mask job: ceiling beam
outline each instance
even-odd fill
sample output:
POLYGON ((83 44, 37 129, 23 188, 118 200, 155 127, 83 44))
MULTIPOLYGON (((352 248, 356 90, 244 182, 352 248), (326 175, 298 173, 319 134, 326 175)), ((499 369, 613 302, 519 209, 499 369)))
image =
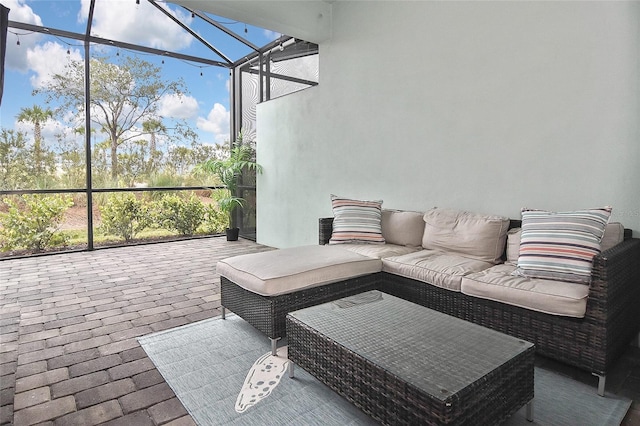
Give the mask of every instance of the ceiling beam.
POLYGON ((185 24, 180 21, 174 16, 171 14, 164 8, 159 5, 153 0, 148 0, 148 2, 154 6, 183 29, 217 55, 224 60, 227 64, 231 64, 233 61, 214 46, 208 42, 198 34, 185 24))
POLYGON ((245 0, 241 1, 235 0, 168 0, 172 3, 192 9, 197 9, 204 12, 253 25, 283 34, 315 43, 320 43, 330 39, 332 27, 332 5, 329 1, 315 0, 245 0))
POLYGON ((222 31, 228 35, 254 50, 254 51, 259 52, 260 48, 246 39, 240 36, 212 19, 208 16, 201 12, 197 10, 188 8, 183 6, 184 10, 185 9, 195 16, 197 16, 202 19, 206 22, 222 31))
POLYGON ((136 51, 198 63, 225 68, 229 68, 233 65, 222 62, 173 52, 112 40, 91 36, 87 37, 86 35, 62 30, 38 26, 21 22, 9 21, 9 27, 39 33, 76 40, 83 41, 87 40, 93 43, 121 48, 129 50, 136 51))

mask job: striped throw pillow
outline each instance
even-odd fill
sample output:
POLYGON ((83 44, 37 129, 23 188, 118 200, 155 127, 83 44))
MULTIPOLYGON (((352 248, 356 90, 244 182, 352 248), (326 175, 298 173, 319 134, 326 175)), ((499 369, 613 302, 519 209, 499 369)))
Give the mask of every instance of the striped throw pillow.
POLYGON ((600 253, 601 241, 611 213, 611 207, 565 212, 552 212, 536 210, 522 209, 522 232, 516 273, 525 277, 549 279, 586 284, 590 284, 593 257, 600 253))
POLYGON ((329 244, 352 243, 384 244, 385 240, 382 235, 381 226, 382 208, 382 201, 363 201, 344 198, 335 195, 331 195, 332 205, 334 217, 332 235, 329 244))

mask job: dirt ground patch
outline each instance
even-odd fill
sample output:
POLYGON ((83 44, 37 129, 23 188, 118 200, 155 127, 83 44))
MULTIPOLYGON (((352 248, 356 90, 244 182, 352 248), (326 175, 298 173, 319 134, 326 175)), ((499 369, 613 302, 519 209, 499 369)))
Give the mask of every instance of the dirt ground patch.
MULTIPOLYGON (((60 225, 59 230, 65 230, 86 229, 88 218, 86 206, 76 206, 74 205, 65 212, 63 220, 60 225)), ((92 218, 94 227, 99 225, 100 221, 100 215, 99 208, 94 205, 92 218)))

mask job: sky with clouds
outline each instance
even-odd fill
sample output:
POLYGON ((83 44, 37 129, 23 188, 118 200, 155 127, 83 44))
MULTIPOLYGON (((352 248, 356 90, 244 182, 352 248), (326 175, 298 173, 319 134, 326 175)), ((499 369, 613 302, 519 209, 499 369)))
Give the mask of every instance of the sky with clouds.
MULTIPOLYGON (((229 140, 229 73, 227 69, 108 47, 95 45, 91 51, 109 55, 136 55, 161 67, 164 81, 183 78, 189 91, 187 96, 165 96, 160 103, 159 112, 163 117, 186 120, 199 134, 200 142, 205 144, 222 143, 229 140)), ((16 117, 22 108, 29 108, 35 105, 45 106, 43 95, 32 95, 33 90, 41 87, 53 74, 62 72, 69 60, 82 60, 84 50, 81 41, 51 36, 9 27, 5 65, 5 83, 0 114, 0 127, 7 129, 14 129, 32 133, 31 125, 16 122, 16 117)), ((151 4, 143 0, 138 4, 133 0, 96 0, 91 35, 139 45, 216 60, 222 59, 185 31, 151 4)), ((9 20, 78 33, 86 32, 89 0, 0 0, 2 4, 10 9, 9 20)), ((177 5, 158 2, 172 16, 188 25, 215 47, 235 61, 250 52, 247 47, 232 39, 177 5)), ((280 36, 280 34, 217 17, 211 17, 260 47, 280 36)), ((63 131, 61 123, 50 120, 42 127, 45 141, 54 139, 54 135, 63 131)))

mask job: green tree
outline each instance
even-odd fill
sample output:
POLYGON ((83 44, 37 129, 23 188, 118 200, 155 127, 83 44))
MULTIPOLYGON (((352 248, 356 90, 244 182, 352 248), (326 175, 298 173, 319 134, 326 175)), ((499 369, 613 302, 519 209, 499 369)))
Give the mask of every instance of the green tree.
POLYGON ((228 157, 230 153, 229 146, 229 142, 224 144, 206 145, 198 143, 192 144, 193 158, 194 164, 199 164, 212 159, 223 159, 228 157))
MULTIPOLYGON (((90 59, 90 90, 91 120, 96 127, 108 135, 111 165, 111 178, 116 179, 119 171, 118 160, 118 149, 123 144, 139 138, 141 128, 144 122, 163 119, 158 114, 159 101, 166 95, 183 96, 186 92, 183 80, 162 80, 161 68, 136 57, 119 56, 119 63, 110 63, 106 57, 94 57, 90 59)), ((56 100, 61 103, 58 111, 63 112, 73 111, 78 117, 83 117, 85 108, 84 93, 84 78, 85 74, 83 61, 69 61, 62 74, 54 74, 51 79, 41 91, 47 95, 47 101, 56 100)), ((175 132, 181 136, 191 134, 188 127, 185 123, 182 127, 176 127, 175 132)))
POLYGON ((0 133, 0 188, 6 190, 19 189, 28 185, 31 178, 29 171, 29 157, 27 151, 25 150, 26 140, 24 133, 12 130, 8 130, 3 128, 0 133))
POLYGON ((84 129, 75 129, 72 133, 68 133, 55 134, 58 141, 57 148, 60 161, 60 169, 62 173, 60 180, 64 188, 81 188, 85 186, 86 182, 86 163, 84 143, 77 140, 77 135, 84 135, 84 129))
POLYGON ((39 176, 43 174, 44 164, 44 155, 43 140, 41 130, 41 125, 49 119, 53 117, 53 111, 48 108, 44 109, 37 105, 30 108, 21 108, 20 112, 17 117, 18 122, 33 123, 34 131, 34 167, 36 175, 39 176))
POLYGON ((193 151, 189 147, 181 146, 175 146, 169 149, 167 157, 166 166, 171 172, 175 174, 182 175, 186 174, 193 165, 193 151))
POLYGON ((131 142, 127 144, 122 152, 118 154, 118 161, 122 168, 121 176, 127 183, 127 185, 131 187, 135 185, 135 183, 140 181, 142 177, 148 176, 151 171, 150 166, 146 159, 147 155, 147 147, 148 143, 146 140, 140 139, 131 142))
POLYGON ((157 137, 158 133, 163 134, 167 132, 167 129, 162 122, 156 119, 149 119, 143 123, 143 131, 147 134, 149 134, 149 157, 148 161, 149 165, 149 170, 153 171, 157 169, 162 158, 162 151, 157 149, 157 137))

